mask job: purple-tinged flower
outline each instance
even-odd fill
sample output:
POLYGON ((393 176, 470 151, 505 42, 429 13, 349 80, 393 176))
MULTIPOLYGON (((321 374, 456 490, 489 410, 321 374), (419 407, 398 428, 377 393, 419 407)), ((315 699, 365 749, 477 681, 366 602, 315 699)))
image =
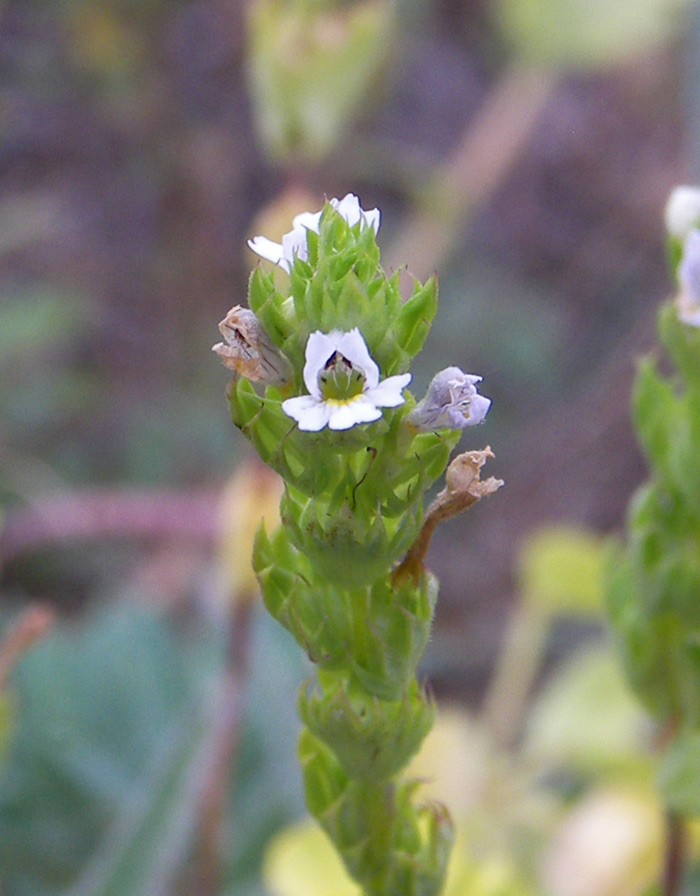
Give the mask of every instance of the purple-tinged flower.
POLYGON ((690 231, 684 242, 683 253, 678 269, 679 289, 676 298, 679 319, 683 322, 693 326, 700 327, 700 230, 695 229, 690 231))
POLYGON ((458 367, 448 367, 435 375, 428 388, 426 395, 406 418, 414 427, 421 431, 433 431, 445 428, 460 429, 483 422, 492 402, 477 392, 476 384, 481 381, 483 377, 463 373, 458 367))

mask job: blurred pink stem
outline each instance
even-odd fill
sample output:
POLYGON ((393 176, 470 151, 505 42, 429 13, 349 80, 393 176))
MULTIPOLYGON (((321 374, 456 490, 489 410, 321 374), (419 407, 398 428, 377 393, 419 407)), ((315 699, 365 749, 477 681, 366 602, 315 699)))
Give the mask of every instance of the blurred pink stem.
POLYGON ((217 702, 215 725, 211 733, 212 747, 208 766, 204 771, 204 782, 199 798, 198 846, 195 857, 194 876, 194 891, 199 896, 214 896, 220 891, 222 872, 222 839, 229 795, 234 777, 235 759, 243 723, 242 718, 249 668, 251 626, 254 604, 252 595, 230 596, 235 603, 231 611, 226 662, 220 681, 220 690, 217 702))
POLYGON ((453 152, 439 169, 423 193, 424 199, 386 254, 384 265, 387 270, 397 270, 410 259, 410 273, 421 280, 431 275, 454 248, 466 223, 503 182, 515 163, 552 94, 557 82, 555 73, 516 62, 503 73, 453 152))
POLYGON ((215 533, 219 491, 161 492, 91 489, 81 492, 39 496, 28 506, 8 512, 0 532, 0 555, 6 560, 54 542, 111 537, 146 538, 182 538, 210 542, 215 533))

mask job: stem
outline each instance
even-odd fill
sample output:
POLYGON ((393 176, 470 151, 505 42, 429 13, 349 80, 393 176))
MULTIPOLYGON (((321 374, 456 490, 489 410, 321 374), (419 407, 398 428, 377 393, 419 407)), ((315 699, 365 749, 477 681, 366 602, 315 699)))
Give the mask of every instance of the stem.
POLYGON ((662 896, 678 896, 684 875, 686 848, 686 832, 684 820, 678 813, 668 810, 666 814, 666 848, 664 861, 662 896))
POLYGON ((388 270, 398 269, 410 258, 410 272, 421 280, 430 275, 451 252, 466 223, 502 183, 518 157, 551 96, 557 83, 556 75, 518 62, 510 66, 501 76, 473 121, 466 129, 460 142, 437 172, 425 195, 429 198, 415 212, 390 250, 384 266, 388 270))
POLYGON ((38 640, 48 633, 55 620, 54 612, 50 607, 36 603, 28 607, 20 616, 0 643, 0 692, 6 687, 13 668, 24 653, 38 640))
POLYGON ((514 607, 509 616, 503 642, 481 712, 484 722, 498 744, 504 747, 511 746, 517 736, 524 716, 527 698, 539 668, 548 630, 547 617, 523 599, 514 607))
POLYGON ((200 798, 199 815, 199 842, 195 863, 193 892, 201 896, 215 896, 220 890, 222 866, 221 839, 228 795, 230 791, 236 750, 240 739, 242 707, 249 669, 250 637, 252 614, 252 599, 239 596, 232 611, 229 633, 226 667, 222 675, 216 713, 216 723, 211 735, 213 746, 200 798))

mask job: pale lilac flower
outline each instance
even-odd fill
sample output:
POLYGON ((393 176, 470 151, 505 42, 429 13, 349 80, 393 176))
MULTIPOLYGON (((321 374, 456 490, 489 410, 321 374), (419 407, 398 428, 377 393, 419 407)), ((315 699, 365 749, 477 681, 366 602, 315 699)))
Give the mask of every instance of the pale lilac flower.
POLYGON ((378 369, 358 328, 348 331, 333 330, 329 333, 315 331, 309 337, 306 348, 303 379, 310 394, 287 399, 282 404, 283 411, 297 422, 300 430, 316 432, 327 426, 332 430, 346 430, 358 424, 374 422, 382 416, 380 408, 400 406, 405 400, 401 393, 411 380, 411 373, 392 376, 380 382, 378 369))
MULTIPOLYGON (((307 231, 319 233, 322 210, 316 213, 304 212, 294 217, 292 230, 283 236, 281 243, 277 243, 263 236, 257 236, 248 242, 248 246, 261 257, 278 265, 288 272, 297 257, 303 260, 308 260, 307 231)), ((342 199, 332 198, 329 203, 347 222, 352 227, 361 222, 361 227, 371 226, 377 234, 380 224, 380 209, 363 210, 356 195, 349 193, 342 199)))
POLYGON ((412 425, 421 431, 433 431, 444 428, 460 429, 483 422, 491 404, 491 400, 477 393, 476 385, 483 377, 463 373, 458 367, 448 367, 435 375, 428 388, 426 395, 406 418, 412 425))
POLYGON ((693 326, 700 327, 700 230, 695 229, 690 231, 684 242, 683 253, 678 269, 679 289, 676 299, 679 319, 683 322, 693 326))

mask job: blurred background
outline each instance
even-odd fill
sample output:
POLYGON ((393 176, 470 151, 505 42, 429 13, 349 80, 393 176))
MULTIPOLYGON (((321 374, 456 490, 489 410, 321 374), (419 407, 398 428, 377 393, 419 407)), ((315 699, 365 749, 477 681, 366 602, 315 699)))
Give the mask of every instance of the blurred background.
MULTIPOLYGON (((256 261, 245 241, 259 232, 278 239, 296 214, 351 191, 383 213, 379 239, 384 267, 421 278, 439 272, 441 309, 413 376, 416 395, 446 363, 480 375, 493 407, 483 428, 465 431, 463 449, 493 446, 489 473, 507 481, 501 492, 436 534, 429 560, 442 582, 436 629, 423 669, 438 697, 479 708, 503 643, 505 620, 522 597, 528 546, 568 532, 585 564, 604 536, 621 529, 628 499, 645 474, 627 415, 635 358, 653 346, 657 305, 673 291, 665 260, 663 208, 671 187, 700 178, 700 12, 692 0, 622 0, 612 3, 558 0, 0 0, 0 617, 5 620, 5 768, 0 780, 0 892, 5 896, 69 893, 264 893, 259 867, 268 835, 302 811, 294 757, 293 693, 307 671, 298 650, 259 613, 242 569, 268 483, 227 414, 226 372, 210 350, 228 307, 245 301, 247 278, 256 261), (207 811, 207 782, 232 778, 230 803, 207 811)), ((546 668, 601 632, 600 613, 575 611, 553 624, 537 660, 546 668)))

